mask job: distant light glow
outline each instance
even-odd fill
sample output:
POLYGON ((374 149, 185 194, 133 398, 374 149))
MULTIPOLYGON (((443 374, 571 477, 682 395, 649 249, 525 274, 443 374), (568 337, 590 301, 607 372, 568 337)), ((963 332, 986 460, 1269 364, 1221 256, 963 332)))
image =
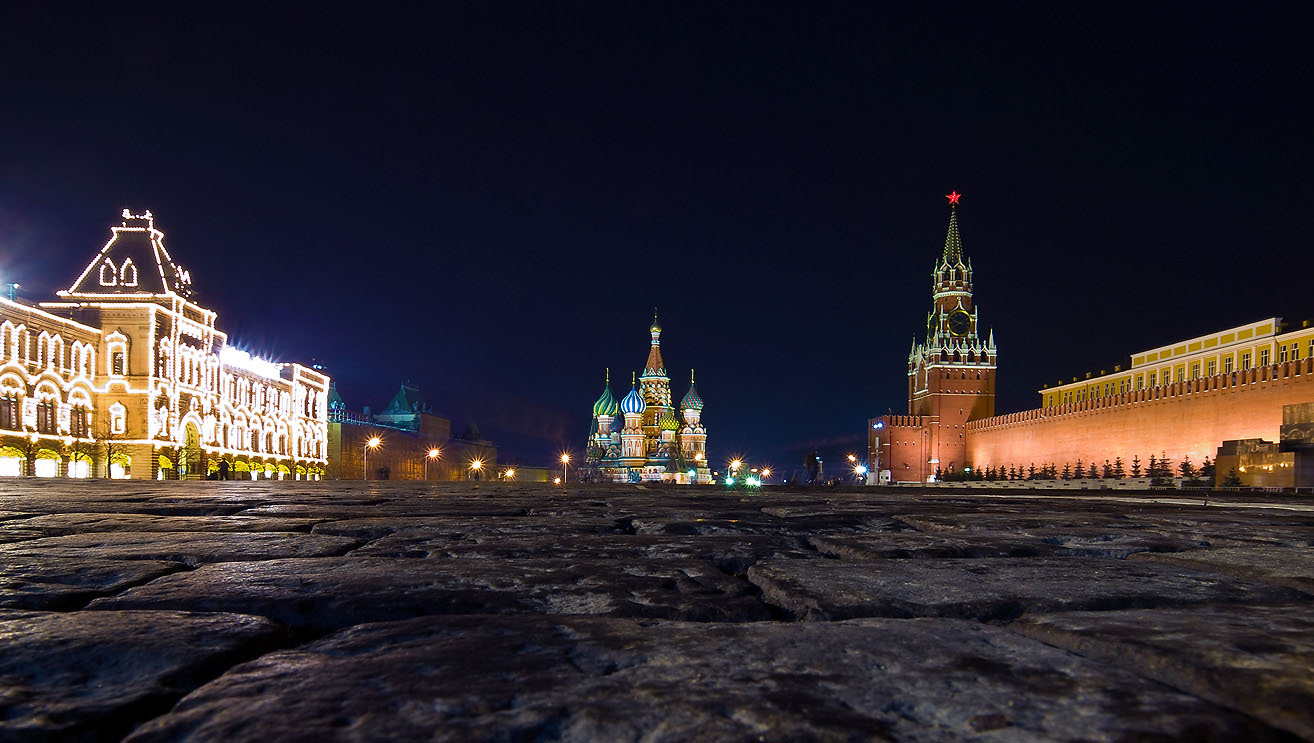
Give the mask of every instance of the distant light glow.
POLYGON ((883 422, 877 422, 877 423, 873 425, 873 428, 878 430, 883 428, 884 426, 883 422))
POLYGON ((368 440, 366 445, 370 448, 374 449, 378 448, 381 444, 381 437, 375 436, 368 440))
POLYGON ((282 365, 277 363, 254 357, 250 354, 230 346, 224 346, 220 352, 220 360, 224 365, 239 368, 267 378, 280 378, 282 365))
POLYGON ((731 486, 733 485, 735 481, 735 477, 727 477, 725 483, 726 481, 726 485, 731 486))
POLYGON ((553 481, 554 485, 560 485, 562 481, 560 477, 555 477, 553 481))
POLYGON ((863 465, 859 465, 855 468, 855 472, 859 475, 864 475, 868 472, 868 468, 863 465))
POLYGON ((482 469, 483 465, 482 460, 476 459, 471 461, 470 465, 470 469, 477 471, 482 469))
POLYGON ((441 454, 441 450, 437 448, 433 448, 428 451, 427 455, 429 459, 435 459, 439 458, 441 454))
POLYGON ((755 477, 748 477, 746 480, 746 485, 753 487, 758 487, 760 484, 760 480, 755 477))

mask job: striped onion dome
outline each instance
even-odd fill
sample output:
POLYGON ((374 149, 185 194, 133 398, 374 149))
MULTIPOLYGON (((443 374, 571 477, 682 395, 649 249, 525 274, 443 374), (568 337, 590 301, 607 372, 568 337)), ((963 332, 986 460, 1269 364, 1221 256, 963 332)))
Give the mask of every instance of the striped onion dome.
POLYGON ((592 410, 594 417, 605 416, 614 417, 619 409, 618 403, 613 396, 608 385, 604 389, 602 394, 594 404, 592 410))
POLYGON ((604 384, 604 391, 594 404, 592 410, 594 417, 605 416, 615 416, 619 408, 610 390, 610 373, 609 368, 605 371, 604 384))
POLYGON ((627 414, 641 415, 646 410, 646 403, 642 397, 633 386, 631 390, 624 398, 621 402, 620 407, 622 413, 627 414))
POLYGON ((691 381, 689 390, 682 400, 681 405, 682 409, 702 410, 704 406, 702 399, 698 394, 694 383, 693 372, 691 369, 691 381))
POLYGON ((662 417, 659 422, 660 429, 666 431, 678 431, 681 425, 672 412, 668 410, 662 417))

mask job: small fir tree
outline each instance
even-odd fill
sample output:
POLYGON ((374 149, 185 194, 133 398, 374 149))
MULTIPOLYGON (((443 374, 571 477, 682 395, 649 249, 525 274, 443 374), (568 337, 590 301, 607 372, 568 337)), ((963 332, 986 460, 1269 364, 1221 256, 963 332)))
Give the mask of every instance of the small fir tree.
POLYGON ((1216 469, 1215 464, 1207 454, 1200 467, 1200 479, 1212 484, 1216 476, 1216 469))
POLYGON ((1062 472, 1061 479, 1065 481, 1071 480, 1073 476, 1072 468, 1070 464, 1065 462, 1062 472))
POLYGON ((1229 471, 1222 483, 1222 487, 1242 487, 1243 485, 1242 481, 1239 476, 1237 469, 1233 466, 1229 471))
POLYGON ((1198 473, 1191 461, 1189 455, 1183 459, 1178 468, 1180 475, 1183 479, 1190 480, 1195 479, 1198 473))
POLYGON ((1099 476, 1097 458, 1091 457, 1088 473, 1088 477, 1091 479, 1097 479, 1099 476))
POLYGON ((1152 478, 1157 476, 1158 468, 1157 460, 1152 453, 1151 455, 1146 468, 1146 476, 1152 478))
POLYGON ((1107 479, 1113 477, 1113 467, 1109 460, 1106 459, 1104 463, 1102 468, 1102 472, 1101 477, 1107 479))
POLYGON ((1126 478, 1126 473, 1123 461, 1120 456, 1115 458, 1112 473, 1114 478, 1121 479, 1126 478))
POLYGON ((1008 480, 1017 480, 1017 473, 1015 465, 1010 465, 1009 470, 1009 475, 1008 480))
POLYGON ((1079 480, 1086 479, 1086 474, 1085 467, 1082 460, 1078 459, 1073 472, 1073 478, 1079 480))
POLYGON ((1132 467, 1131 474, 1133 478, 1138 478, 1142 477, 1141 463, 1138 455, 1134 455, 1132 463, 1132 467))
POLYGON ((1037 470, 1034 463, 1031 463, 1028 470, 1027 475, 1027 479, 1033 481, 1037 480, 1037 470))

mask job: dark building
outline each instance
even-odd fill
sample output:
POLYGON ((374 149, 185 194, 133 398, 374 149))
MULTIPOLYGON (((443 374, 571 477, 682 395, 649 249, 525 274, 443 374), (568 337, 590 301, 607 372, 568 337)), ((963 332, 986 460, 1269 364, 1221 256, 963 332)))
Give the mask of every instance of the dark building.
POLYGON ((334 387, 329 390, 328 415, 328 479, 431 480, 493 479, 498 476, 497 449, 493 443, 483 438, 472 422, 458 439, 451 436, 451 421, 434 413, 415 386, 403 384, 384 410, 373 414, 367 406, 361 412, 349 411, 334 387), (379 439, 377 447, 369 447, 370 440, 379 439))

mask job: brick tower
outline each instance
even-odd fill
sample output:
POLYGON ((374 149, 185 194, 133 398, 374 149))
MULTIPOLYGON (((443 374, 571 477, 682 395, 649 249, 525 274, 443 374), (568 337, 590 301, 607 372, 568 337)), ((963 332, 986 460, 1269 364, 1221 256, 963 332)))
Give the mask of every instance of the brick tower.
POLYGON ((964 257, 957 222, 958 192, 948 195, 951 212, 944 248, 932 271, 932 306, 927 318, 925 341, 914 341, 908 359, 908 415, 873 419, 869 428, 872 461, 882 480, 925 482, 934 478, 936 471, 960 471, 966 464, 966 422, 994 415, 996 351, 992 330, 982 335, 973 298, 973 269, 970 260, 964 257))

